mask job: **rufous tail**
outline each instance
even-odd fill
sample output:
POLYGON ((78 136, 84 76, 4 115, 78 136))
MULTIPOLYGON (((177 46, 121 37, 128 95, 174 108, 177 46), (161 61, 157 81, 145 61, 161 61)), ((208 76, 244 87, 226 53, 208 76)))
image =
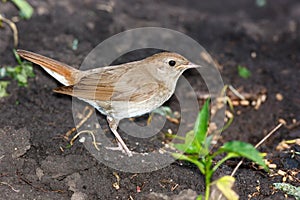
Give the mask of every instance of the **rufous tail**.
POLYGON ((44 56, 31 52, 23 50, 17 50, 18 55, 27 60, 39 65, 52 76, 61 83, 66 86, 73 85, 77 82, 79 77, 78 78, 79 74, 80 71, 70 66, 63 63, 44 56))

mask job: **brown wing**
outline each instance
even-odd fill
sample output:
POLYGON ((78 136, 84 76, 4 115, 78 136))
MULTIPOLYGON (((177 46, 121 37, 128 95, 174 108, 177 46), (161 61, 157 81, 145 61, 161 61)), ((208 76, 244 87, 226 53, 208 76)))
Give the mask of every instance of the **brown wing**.
POLYGON ((107 101, 142 101, 147 99, 155 93, 160 86, 151 75, 144 75, 148 71, 143 71, 136 68, 133 71, 132 68, 114 68, 105 70, 98 73, 94 72, 82 78, 77 85, 60 87, 54 90, 55 92, 69 95, 81 98, 90 100, 107 101))

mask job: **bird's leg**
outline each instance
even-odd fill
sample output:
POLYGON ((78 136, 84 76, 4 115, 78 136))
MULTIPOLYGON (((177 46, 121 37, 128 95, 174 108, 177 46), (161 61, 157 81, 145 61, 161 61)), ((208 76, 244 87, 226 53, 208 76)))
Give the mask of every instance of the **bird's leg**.
MULTIPOLYGON (((117 131, 118 126, 119 122, 119 120, 117 120, 109 116, 108 115, 107 120, 109 124, 109 126, 111 130, 117 139, 118 143, 118 147, 117 149, 119 150, 121 146, 121 150, 124 150, 130 158, 131 155, 132 157, 132 153, 128 148, 121 137, 117 131)), ((112 149, 114 148, 109 148, 112 149)))

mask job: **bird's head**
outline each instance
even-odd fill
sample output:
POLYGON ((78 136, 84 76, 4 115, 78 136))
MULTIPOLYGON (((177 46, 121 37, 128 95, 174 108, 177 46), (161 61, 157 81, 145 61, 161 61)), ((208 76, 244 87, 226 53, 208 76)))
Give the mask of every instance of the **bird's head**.
POLYGON ((197 65, 191 62, 187 59, 181 55, 176 53, 170 52, 164 52, 156 54, 155 54, 145 59, 145 62, 150 63, 152 63, 150 65, 156 70, 158 74, 160 74, 164 76, 170 76, 174 75, 175 76, 179 76, 187 69, 200 67, 200 65, 197 65))

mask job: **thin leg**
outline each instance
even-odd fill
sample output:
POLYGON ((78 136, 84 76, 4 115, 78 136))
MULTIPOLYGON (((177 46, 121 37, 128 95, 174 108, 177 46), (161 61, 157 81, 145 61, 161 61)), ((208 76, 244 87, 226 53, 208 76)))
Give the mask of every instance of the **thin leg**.
POLYGON ((132 157, 132 153, 128 148, 121 137, 117 131, 118 125, 119 124, 119 120, 113 119, 113 118, 108 116, 107 119, 107 120, 109 124, 109 126, 111 130, 117 139, 118 143, 118 146, 123 148, 121 149, 124 150, 130 158, 131 155, 132 157))

